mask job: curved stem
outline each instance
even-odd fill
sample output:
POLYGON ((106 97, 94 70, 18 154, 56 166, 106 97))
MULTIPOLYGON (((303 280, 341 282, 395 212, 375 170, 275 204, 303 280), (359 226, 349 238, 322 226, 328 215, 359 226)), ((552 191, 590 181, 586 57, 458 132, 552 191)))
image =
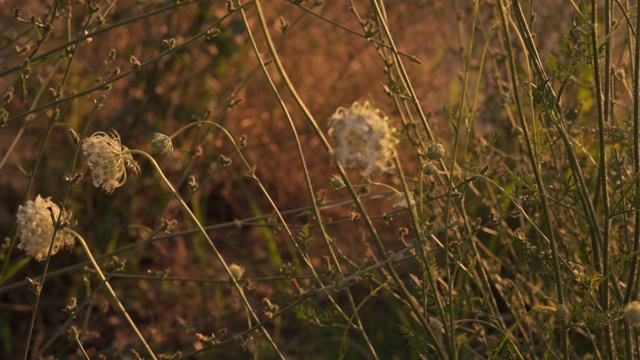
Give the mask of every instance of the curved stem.
MULTIPOLYGON (((330 155, 333 156, 334 152, 328 141, 319 127, 317 122, 312 115, 302 100, 292 84, 284 67, 279 57, 269 32, 263 12, 261 2, 257 0, 255 2, 256 13, 268 47, 274 61, 275 66, 285 85, 302 111, 312 127, 314 132, 330 155)), ((367 228, 372 236, 380 254, 386 259, 388 256, 382 241, 357 193, 348 180, 347 174, 342 166, 338 163, 335 164, 340 176, 347 186, 347 189, 353 200, 359 213, 361 214, 367 228)), ((409 292, 395 270, 390 264, 384 267, 388 271, 403 297, 406 299, 413 313, 420 324, 434 340, 433 332, 429 327, 425 317, 412 295, 409 292)), ((447 357, 444 350, 439 342, 435 341, 434 345, 439 357, 443 359, 447 357)))
MULTIPOLYGON (((299 135, 291 115, 275 84, 270 76, 259 50, 250 27, 245 11, 241 9, 241 14, 251 43, 259 63, 259 66, 264 74, 273 93, 285 115, 289 126, 292 132, 301 166, 304 175, 305 183, 311 206, 313 210, 315 221, 331 259, 341 278, 345 277, 342 268, 332 244, 332 242, 323 224, 322 215, 318 207, 318 203, 306 162, 299 135)), ((355 328, 359 331, 366 343, 370 352, 375 359, 379 359, 374 347, 365 330, 358 313, 359 309, 356 304, 350 291, 346 288, 346 294, 350 305, 353 310, 353 316, 347 316, 336 301, 332 295, 328 297, 332 304, 348 323, 353 324, 355 328)), ((279 219, 284 225, 288 235, 301 257, 312 272, 320 286, 325 286, 315 270, 308 256, 301 251, 284 219, 266 191, 260 183, 260 188, 269 200, 276 212, 279 219)))
MULTIPOLYGON (((60 212, 55 220, 54 231, 49 248, 42 277, 40 284, 41 289, 43 287, 48 274, 52 251, 55 238, 61 224, 65 205, 71 189, 70 183, 66 188, 60 207, 61 211, 60 212)), ((28 353, 37 312, 40 304, 41 296, 41 291, 39 291, 36 300, 32 314, 25 348, 25 360, 28 353)), ((54 126, 55 120, 52 118, 39 153, 38 159, 33 171, 35 172, 39 166, 44 152, 46 140, 54 126)), ((102 102, 97 100, 87 122, 87 126, 93 119, 96 113, 100 109, 102 102)), ((78 154, 80 150, 80 145, 76 144, 75 151, 70 169, 74 168, 76 163, 78 154)), ((34 176, 31 176, 25 194, 25 200, 27 198, 34 180, 34 176)), ((0 277, 3 275, 6 268, 6 264, 2 269, 0 277)), ((12 242, 12 248, 15 243, 15 236, 12 242)))
MULTIPOLYGON (((534 151, 534 145, 531 139, 519 92, 519 85, 517 81, 517 75, 515 58, 511 44, 511 37, 507 23, 506 6, 506 0, 501 0, 499 6, 499 12, 500 20, 505 39, 505 43, 508 54, 508 64, 511 77, 513 91, 520 125, 523 130, 523 135, 527 148, 527 152, 536 183, 539 196, 541 203, 545 226, 545 233, 548 238, 551 250, 557 296, 559 305, 563 305, 565 301, 562 285, 562 276, 558 248, 554 233, 553 225, 547 197, 546 188, 540 170, 540 166, 534 151)), ((568 360, 568 336, 563 324, 561 331, 561 337, 563 357, 568 360)))
MULTIPOLYGON (((195 224, 199 231, 205 238, 223 267, 229 278, 229 280, 232 285, 238 292, 243 303, 243 304, 253 320, 259 324, 260 320, 246 297, 242 288, 235 277, 233 275, 229 267, 207 232, 190 208, 185 202, 164 174, 158 164, 152 156, 143 151, 137 150, 128 150, 129 153, 133 155, 139 155, 147 159, 155 169, 162 180, 180 203, 184 210, 195 224)), ((284 355, 280 351, 271 336, 265 328, 262 325, 260 328, 271 346, 281 359, 284 359, 284 355)))
MULTIPOLYGON (((605 123, 609 122, 611 102, 611 38, 613 34, 611 30, 611 0, 606 0, 604 12, 605 22, 605 61, 604 70, 600 72, 597 29, 597 2, 592 0, 592 48, 593 52, 592 65, 594 74, 595 92, 598 115, 598 130, 599 154, 598 175, 602 200, 603 222, 602 247, 602 255, 601 255, 603 282, 600 289, 602 312, 609 312, 610 302, 609 277, 605 276, 609 270, 610 230, 611 225, 607 167, 607 151, 605 135, 605 123)), ((608 322, 604 328, 608 357, 613 359, 615 348, 611 326, 608 322)))
POLYGON ((104 284, 119 310, 125 318, 128 323, 151 357, 155 360, 157 358, 152 350, 131 318, 124 306, 120 301, 117 295, 102 271, 92 254, 92 253, 83 237, 76 232, 70 229, 66 229, 62 230, 71 234, 80 242, 96 272, 104 284))

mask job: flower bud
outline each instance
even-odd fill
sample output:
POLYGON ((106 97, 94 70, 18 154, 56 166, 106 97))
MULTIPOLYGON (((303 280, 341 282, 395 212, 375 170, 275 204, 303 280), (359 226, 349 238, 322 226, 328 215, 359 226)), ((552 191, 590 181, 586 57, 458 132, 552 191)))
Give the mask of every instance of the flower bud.
POLYGON ((236 281, 240 280, 243 275, 245 271, 245 268, 241 266, 234 263, 229 266, 229 271, 230 269, 231 274, 236 281))
POLYGON ((423 169, 424 174, 430 176, 436 175, 438 174, 438 170, 436 166, 432 164, 427 164, 423 169))
POLYGON ((427 147, 425 155, 426 159, 436 161, 442 159, 446 153, 445 149, 443 145, 439 143, 432 143, 427 147))
POLYGON ((335 190, 340 189, 345 187, 345 184, 341 177, 337 174, 336 174, 331 177, 331 185, 335 190))
POLYGON ((150 142, 150 146, 152 149, 154 154, 161 156, 165 156, 173 152, 173 146, 172 141, 170 137, 164 134, 160 133, 153 133, 150 142))

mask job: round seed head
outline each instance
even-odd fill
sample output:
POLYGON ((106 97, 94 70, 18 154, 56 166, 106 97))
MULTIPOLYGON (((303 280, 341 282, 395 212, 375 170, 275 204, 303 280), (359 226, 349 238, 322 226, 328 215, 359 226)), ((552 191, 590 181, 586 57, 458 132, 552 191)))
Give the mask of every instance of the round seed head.
POLYGON ((444 147, 442 144, 438 143, 431 143, 427 148, 425 156, 426 156, 427 160, 439 160, 443 158, 446 152, 444 147))
POLYGON ((431 176, 436 175, 438 174, 438 170, 436 166, 432 164, 428 164, 423 168, 423 172, 427 175, 431 176))

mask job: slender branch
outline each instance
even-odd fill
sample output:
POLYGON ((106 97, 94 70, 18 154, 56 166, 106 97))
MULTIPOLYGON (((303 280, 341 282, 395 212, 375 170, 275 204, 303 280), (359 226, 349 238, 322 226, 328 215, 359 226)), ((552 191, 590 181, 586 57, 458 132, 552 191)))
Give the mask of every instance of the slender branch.
POLYGON ((115 303, 117 308, 121 313, 149 354, 154 360, 157 359, 155 354, 137 327, 135 323, 131 318, 124 306, 120 301, 117 295, 93 256, 91 251, 83 237, 76 232, 70 229, 63 230, 71 233, 77 239, 78 239, 86 254, 89 258, 93 267, 100 278, 104 282, 105 286, 115 303))
MULTIPOLYGON (((516 68, 515 58, 511 44, 511 37, 507 23, 506 16, 506 0, 500 0, 499 10, 500 20, 505 38, 505 44, 508 54, 508 64, 511 77, 512 85, 518 116, 519 123, 522 129, 527 149, 527 153, 537 186, 537 189, 541 203, 545 226, 545 232, 549 240, 552 256, 557 296, 559 305, 563 305, 565 301, 563 288, 558 249, 554 233, 553 222, 551 215, 547 198, 546 189, 540 170, 540 166, 536 158, 527 123, 522 106, 516 68)), ((562 328, 561 333, 563 355, 565 359, 568 359, 568 338, 566 329, 562 328)))

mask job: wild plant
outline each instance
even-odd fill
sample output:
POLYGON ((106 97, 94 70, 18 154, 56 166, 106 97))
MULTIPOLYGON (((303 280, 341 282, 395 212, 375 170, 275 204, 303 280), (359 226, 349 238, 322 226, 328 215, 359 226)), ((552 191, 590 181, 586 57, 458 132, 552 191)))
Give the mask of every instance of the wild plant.
POLYGON ((640 211, 640 20, 636 3, 614 0, 346 1, 294 0, 55 1, 7 4, 0 13, 5 38, 0 43, 0 174, 3 244, 0 250, 0 353, 7 358, 195 358, 544 359, 637 358, 640 354, 637 327, 640 323, 640 211))

